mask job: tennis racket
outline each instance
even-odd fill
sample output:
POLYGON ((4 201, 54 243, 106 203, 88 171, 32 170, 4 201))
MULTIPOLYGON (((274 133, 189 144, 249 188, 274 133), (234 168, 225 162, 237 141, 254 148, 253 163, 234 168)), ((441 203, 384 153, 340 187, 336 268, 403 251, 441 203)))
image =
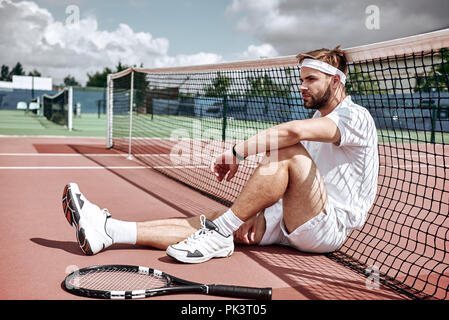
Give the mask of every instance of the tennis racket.
POLYGON ((102 265, 83 268, 75 271, 71 273, 65 278, 64 285, 67 291, 76 295, 93 298, 110 299, 130 299, 145 298, 154 296, 183 293, 195 293, 229 297, 271 300, 272 288, 258 288, 224 285, 209 284, 209 285, 189 281, 178 278, 157 270, 146 267, 125 265, 102 265))

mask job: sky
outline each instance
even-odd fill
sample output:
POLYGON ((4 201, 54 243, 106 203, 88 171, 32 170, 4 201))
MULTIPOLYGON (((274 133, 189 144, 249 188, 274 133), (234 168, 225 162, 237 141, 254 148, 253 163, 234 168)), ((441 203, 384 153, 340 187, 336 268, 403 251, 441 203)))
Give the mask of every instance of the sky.
POLYGON ((60 84, 65 76, 70 75, 83 85, 87 80, 87 75, 108 67, 114 69, 119 61, 127 65, 142 65, 147 68, 206 64, 292 55, 323 47, 332 48, 338 45, 346 48, 404 37, 449 27, 449 0, 359 0, 347 1, 323 0, 319 1, 295 0, 105 0, 46 0, 24 1, 0 0, 0 64, 12 67, 19 61, 27 72, 36 69, 44 76, 51 76, 54 84, 60 84))

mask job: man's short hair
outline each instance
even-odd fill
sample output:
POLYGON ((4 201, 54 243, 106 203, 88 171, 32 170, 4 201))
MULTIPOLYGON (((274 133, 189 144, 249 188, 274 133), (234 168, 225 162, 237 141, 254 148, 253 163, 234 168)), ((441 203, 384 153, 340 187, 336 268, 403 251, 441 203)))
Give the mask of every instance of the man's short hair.
POLYGON ((347 62, 344 51, 340 47, 340 45, 331 50, 324 48, 315 50, 305 53, 299 53, 296 57, 300 65, 304 59, 309 58, 325 62, 332 66, 336 67, 346 75, 348 74, 347 62))

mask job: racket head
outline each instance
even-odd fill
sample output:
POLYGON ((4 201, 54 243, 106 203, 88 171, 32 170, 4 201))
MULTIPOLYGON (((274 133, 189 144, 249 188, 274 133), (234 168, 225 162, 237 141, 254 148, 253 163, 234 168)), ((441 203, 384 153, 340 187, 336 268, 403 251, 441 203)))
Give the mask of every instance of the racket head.
POLYGON ((77 270, 67 275, 64 281, 64 287, 70 293, 80 296, 103 299, 127 299, 144 298, 155 294, 158 289, 170 287, 172 283, 172 278, 163 272, 155 269, 140 266, 122 265, 102 265, 88 267, 77 270))
POLYGON ((211 284, 211 285, 202 284, 175 277, 158 270, 146 267, 126 265, 102 265, 83 268, 75 271, 66 276, 63 285, 68 292, 77 295, 91 298, 108 299, 130 299, 143 298, 160 295, 182 293, 196 293, 216 295, 231 297, 255 299, 271 299, 271 288, 258 288, 211 284))

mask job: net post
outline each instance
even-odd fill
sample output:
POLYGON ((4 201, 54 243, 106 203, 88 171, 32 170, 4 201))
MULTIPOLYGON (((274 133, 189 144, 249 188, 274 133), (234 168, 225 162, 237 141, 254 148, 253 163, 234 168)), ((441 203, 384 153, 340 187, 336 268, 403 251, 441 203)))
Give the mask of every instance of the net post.
MULTIPOLYGON (((431 143, 434 144, 435 144, 435 134, 436 128, 437 114, 438 108, 437 110, 437 105, 434 103, 432 103, 434 95, 434 92, 436 92, 436 88, 431 88, 430 93, 430 98, 429 98, 431 106, 431 143)), ((439 107, 439 100, 440 98, 438 96, 438 105, 439 107)))
POLYGON ((45 116, 44 103, 44 101, 45 93, 40 100, 40 104, 41 114, 43 116, 45 116))
POLYGON ((223 115, 222 124, 222 139, 224 143, 226 139, 227 119, 227 97, 226 93, 223 97, 223 108, 222 117, 223 115))
POLYGON ((110 74, 107 75, 106 97, 106 104, 107 122, 107 126, 106 131, 107 129, 106 138, 107 136, 106 147, 111 149, 113 145, 112 140, 112 129, 113 113, 112 115, 113 109, 112 110, 113 100, 112 102, 113 97, 112 93, 113 87, 113 82, 110 74))
POLYGON ((132 160, 132 130, 133 122, 132 124, 133 116, 133 107, 134 87, 134 69, 131 73, 130 95, 130 104, 129 115, 130 119, 129 126, 129 140, 128 151, 128 155, 127 159, 130 160, 132 160))
POLYGON ((37 101, 36 101, 39 108, 37 110, 37 116, 42 116, 42 110, 41 99, 39 95, 37 98, 37 101))
POLYGON ((71 131, 72 131, 73 125, 73 89, 70 85, 70 87, 68 87, 68 125, 68 130, 71 131))

